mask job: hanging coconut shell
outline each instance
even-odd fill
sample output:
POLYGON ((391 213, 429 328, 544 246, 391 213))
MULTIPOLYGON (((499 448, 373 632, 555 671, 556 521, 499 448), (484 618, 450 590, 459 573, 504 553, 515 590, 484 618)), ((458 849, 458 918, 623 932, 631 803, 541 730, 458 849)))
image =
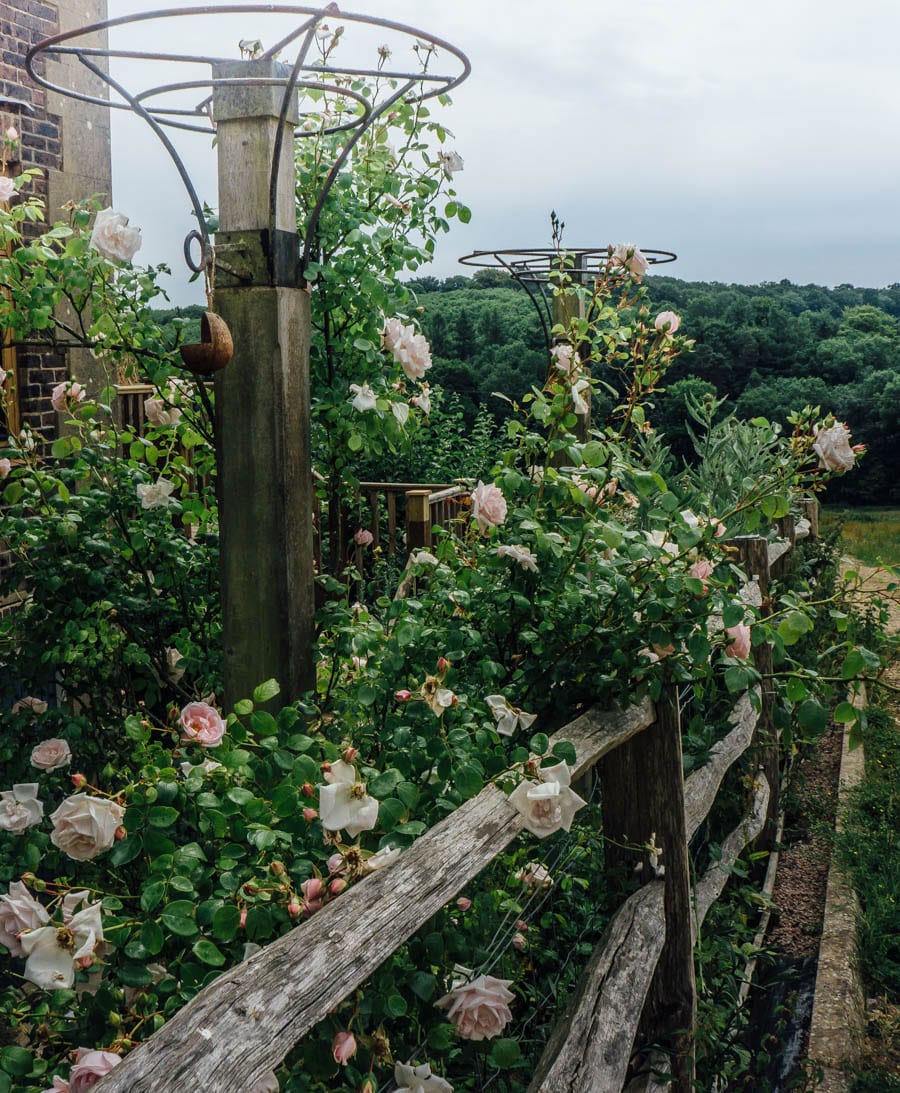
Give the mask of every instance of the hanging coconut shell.
POLYGON ((201 318, 201 343, 182 346, 180 352, 185 367, 192 372, 201 375, 210 375, 224 368, 233 356, 234 349, 232 335, 224 319, 213 311, 205 311, 201 318))

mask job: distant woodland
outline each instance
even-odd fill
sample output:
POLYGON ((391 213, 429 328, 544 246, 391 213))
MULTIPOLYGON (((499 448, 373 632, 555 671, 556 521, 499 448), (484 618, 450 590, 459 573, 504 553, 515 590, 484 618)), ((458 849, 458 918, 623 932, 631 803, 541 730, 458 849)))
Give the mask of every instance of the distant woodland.
MULTIPOLYGON (((719 413, 735 412, 741 418, 763 416, 783 424, 790 410, 810 404, 832 412, 852 429, 853 441, 867 444, 867 455, 853 473, 829 486, 828 500, 863 505, 900 505, 900 283, 879 290, 842 285, 832 289, 783 281, 752 286, 686 281, 656 275, 647 279, 655 309, 676 311, 682 318, 681 331, 696 341, 693 351, 680 359, 658 398, 650 421, 671 450, 675 464, 691 457, 692 447, 686 426, 688 400, 710 393, 727 400, 719 413)), ((427 378, 444 392, 443 408, 454 408, 463 434, 485 418, 483 406, 498 423, 509 413, 509 403, 495 396, 495 391, 517 400, 545 379, 547 362, 543 331, 534 307, 524 290, 499 271, 483 270, 472 277, 420 278, 406 283, 412 294, 408 307, 431 342, 434 365, 427 378)), ((195 309, 180 309, 166 314, 191 316, 195 309)), ((595 411, 602 417, 602 400, 596 400, 595 411)))
MULTIPOLYGON (((829 487, 828 499, 863 504, 898 504, 900 495, 900 283, 881 290, 842 285, 830 290, 816 285, 797 286, 787 281, 751 286, 685 281, 656 275, 646 280, 656 309, 676 311, 682 318, 681 331, 697 342, 692 352, 682 357, 670 374, 651 419, 679 462, 693 451, 685 425, 687 399, 710 391, 727 400, 721 412, 734 411, 740 418, 764 417, 784 423, 789 410, 811 404, 833 412, 852 429, 853 441, 867 444, 867 455, 853 474, 829 487)), ((501 418, 509 409, 494 391, 517 399, 545 378, 546 364, 543 335, 536 311, 525 292, 501 272, 480 271, 474 277, 422 278, 409 283, 422 310, 418 318, 432 345, 434 382, 459 395, 467 422, 473 420, 479 403, 501 418)))

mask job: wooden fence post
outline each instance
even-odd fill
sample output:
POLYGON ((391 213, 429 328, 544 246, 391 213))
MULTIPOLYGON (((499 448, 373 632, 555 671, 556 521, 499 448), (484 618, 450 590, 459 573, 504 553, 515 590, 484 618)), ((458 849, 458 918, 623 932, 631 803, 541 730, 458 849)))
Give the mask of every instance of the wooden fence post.
MULTIPOLYGON (((676 686, 668 685, 657 707, 657 721, 639 737, 619 747, 600 762, 604 832, 613 839, 634 844, 648 843, 653 838, 662 851, 660 864, 665 865, 665 943, 648 995, 639 1035, 643 1043, 664 1041, 671 1049, 672 1093, 690 1093, 693 1089, 693 1049, 696 1019, 696 993, 691 922, 693 913, 690 886, 690 867, 686 831, 680 712, 676 686)), ((649 871, 646 852, 627 851, 606 843, 608 876, 621 880, 621 866, 640 863, 646 875, 649 871)))
POLYGON ((788 571, 793 561, 793 550, 796 540, 794 515, 788 514, 783 517, 776 519, 775 524, 780 538, 787 541, 791 548, 788 552, 780 557, 771 568, 771 575, 779 579, 783 578, 788 571))
POLYGON ((431 518, 429 501, 431 494, 431 490, 408 490, 405 495, 406 501, 406 548, 408 552, 421 549, 428 549, 431 545, 431 518))
POLYGON ((819 538, 819 503, 816 497, 808 497, 799 499, 799 507, 803 517, 807 520, 810 526, 808 539, 815 540, 819 538))

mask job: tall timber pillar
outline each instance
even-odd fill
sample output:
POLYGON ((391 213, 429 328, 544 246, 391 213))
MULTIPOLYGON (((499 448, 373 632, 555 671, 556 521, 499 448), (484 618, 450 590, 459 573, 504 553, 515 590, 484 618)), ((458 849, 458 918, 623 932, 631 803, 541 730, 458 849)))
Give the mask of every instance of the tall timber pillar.
POLYGON ((282 687, 280 701, 292 701, 313 684, 314 591, 309 372, 310 313, 309 294, 301 289, 293 171, 297 99, 281 119, 287 68, 272 59, 215 62, 213 109, 217 134, 219 214, 216 248, 214 307, 229 325, 234 343, 234 358, 216 378, 217 455, 222 581, 225 703, 251 696, 254 686, 274 676, 282 687), (274 207, 270 201, 272 166, 281 129, 281 147, 274 207), (283 83, 247 83, 279 79, 283 83))

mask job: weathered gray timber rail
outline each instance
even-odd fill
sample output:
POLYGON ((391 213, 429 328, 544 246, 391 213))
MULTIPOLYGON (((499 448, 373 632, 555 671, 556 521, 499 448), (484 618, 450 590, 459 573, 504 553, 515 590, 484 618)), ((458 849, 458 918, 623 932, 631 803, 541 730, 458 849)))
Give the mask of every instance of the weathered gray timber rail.
MULTIPOLYGON (((528 1093, 616 1093, 626 1085, 637 1047, 668 1042, 671 1090, 689 1093, 693 1082, 693 1042, 696 1002, 691 953, 706 913, 724 889, 731 867, 745 847, 764 833, 774 794, 771 763, 778 778, 777 749, 765 676, 771 669, 771 650, 755 649, 755 659, 764 681, 735 702, 727 735, 711 750, 709 763, 683 780, 678 702, 674 687, 667 688, 656 709, 648 699, 638 706, 610 711, 589 710, 553 735, 574 745, 577 758, 573 776, 578 779, 600 762, 602 791, 606 795, 612 770, 624 771, 637 794, 610 794, 620 810, 610 815, 604 800, 604 824, 611 836, 639 846, 656 833, 664 849, 665 876, 652 878, 621 904, 596 948, 567 1011, 551 1037, 528 1093), (721 857, 691 888, 688 872, 687 846, 712 808, 727 770, 750 748, 759 760, 743 819, 721 845, 721 857), (625 756, 625 767, 607 765, 625 756)), ((504 849, 524 828, 501 790, 490 785, 417 840, 392 865, 362 880, 311 918, 213 982, 97 1085, 102 1093, 185 1093, 213 1084, 224 1093, 242 1093, 280 1062, 293 1046, 504 849)), ((736 541, 745 571, 765 614, 771 574, 769 543, 758 536, 736 541)), ((777 552, 776 565, 788 561, 790 549, 777 552)))

